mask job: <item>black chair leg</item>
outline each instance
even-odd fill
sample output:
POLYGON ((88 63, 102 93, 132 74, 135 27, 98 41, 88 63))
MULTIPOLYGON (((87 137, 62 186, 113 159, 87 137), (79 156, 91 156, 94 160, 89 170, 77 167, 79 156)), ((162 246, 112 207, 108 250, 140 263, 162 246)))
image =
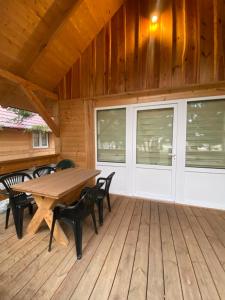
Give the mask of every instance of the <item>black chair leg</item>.
POLYGON ((23 234, 23 210, 25 210, 21 207, 16 207, 14 210, 14 219, 16 230, 17 235, 18 239, 21 239, 23 234))
POLYGON ((75 240, 76 249, 77 257, 78 260, 82 258, 82 223, 79 219, 78 221, 76 221, 73 227, 74 234, 75 240))
POLYGON ((8 207, 6 212, 6 216, 5 229, 9 228, 8 227, 8 223, 10 214, 10 207, 8 207))
POLYGON ((94 226, 95 232, 97 235, 98 233, 96 221, 94 209, 93 209, 91 213, 92 218, 94 226))
POLYGON ((109 212, 111 212, 111 210, 110 197, 108 193, 107 196, 107 200, 109 212))
POLYGON ((29 209, 29 214, 32 215, 33 215, 33 205, 30 203, 28 207, 29 209))
POLYGON ((101 227, 103 223, 103 199, 102 199, 98 201, 98 207, 99 219, 99 223, 101 227))
POLYGON ((50 237, 48 250, 50 253, 51 249, 52 242, 54 230, 56 219, 56 217, 54 213, 53 212, 53 217, 51 229, 50 233, 50 237))

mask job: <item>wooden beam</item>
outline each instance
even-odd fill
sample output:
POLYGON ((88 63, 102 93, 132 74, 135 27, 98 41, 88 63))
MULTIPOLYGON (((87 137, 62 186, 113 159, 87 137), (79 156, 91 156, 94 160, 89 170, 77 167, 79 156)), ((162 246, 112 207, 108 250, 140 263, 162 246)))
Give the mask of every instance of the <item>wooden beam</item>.
POLYGON ((95 37, 121 6, 125 0, 78 0, 71 10, 51 37, 46 45, 39 54, 26 74, 26 78, 43 86, 55 88, 60 81, 73 64, 74 64, 83 52, 95 37))
POLYGON ((22 87, 28 88, 33 91, 37 91, 43 94, 48 98, 52 100, 58 100, 58 95, 44 88, 40 87, 40 86, 29 81, 21 77, 10 72, 0 68, 0 77, 1 77, 19 85, 24 86, 22 87))
POLYGON ((31 89, 30 89, 21 85, 21 88, 26 96, 27 96, 28 101, 32 104, 35 109, 40 115, 44 120, 50 128, 54 134, 58 137, 60 136, 60 132, 59 127, 54 121, 45 107, 41 101, 34 93, 31 89))

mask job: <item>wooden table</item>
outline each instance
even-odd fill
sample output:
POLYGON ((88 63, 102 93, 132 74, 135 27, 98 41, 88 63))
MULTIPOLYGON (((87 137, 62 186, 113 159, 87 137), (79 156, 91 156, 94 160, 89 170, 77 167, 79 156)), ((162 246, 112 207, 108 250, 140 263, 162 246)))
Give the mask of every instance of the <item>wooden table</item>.
MULTIPOLYGON (((28 226, 27 231, 28 233, 35 234, 38 230, 43 220, 47 223, 48 227, 51 228, 53 214, 52 210, 57 203, 67 203, 71 202, 75 200, 74 198, 77 193, 78 189, 85 185, 89 180, 97 176, 102 171, 96 170, 76 168, 72 168, 68 169, 44 176, 12 186, 14 190, 22 192, 31 193, 35 200, 38 207, 36 212, 28 226)), ((64 245, 68 245, 68 240, 63 230, 57 221, 54 232, 54 236, 57 242, 64 245)))

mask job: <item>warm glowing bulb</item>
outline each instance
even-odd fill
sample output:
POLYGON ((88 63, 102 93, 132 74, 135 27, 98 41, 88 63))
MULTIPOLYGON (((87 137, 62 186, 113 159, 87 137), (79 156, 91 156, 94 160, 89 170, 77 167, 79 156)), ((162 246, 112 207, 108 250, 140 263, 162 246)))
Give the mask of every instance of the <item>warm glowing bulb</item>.
POLYGON ((153 15, 151 18, 151 22, 153 23, 157 23, 158 19, 158 16, 157 15, 153 15))

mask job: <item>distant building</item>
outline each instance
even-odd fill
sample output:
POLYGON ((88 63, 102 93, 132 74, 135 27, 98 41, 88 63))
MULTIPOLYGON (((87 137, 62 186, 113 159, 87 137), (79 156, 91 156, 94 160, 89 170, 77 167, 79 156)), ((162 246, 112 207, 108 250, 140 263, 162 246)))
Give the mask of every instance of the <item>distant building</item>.
POLYGON ((55 154, 55 142, 54 137, 51 131, 47 125, 44 121, 38 114, 32 113, 30 115, 23 117, 18 116, 16 112, 12 109, 7 108, 7 109, 0 106, 0 161, 38 156, 51 154, 55 154))

